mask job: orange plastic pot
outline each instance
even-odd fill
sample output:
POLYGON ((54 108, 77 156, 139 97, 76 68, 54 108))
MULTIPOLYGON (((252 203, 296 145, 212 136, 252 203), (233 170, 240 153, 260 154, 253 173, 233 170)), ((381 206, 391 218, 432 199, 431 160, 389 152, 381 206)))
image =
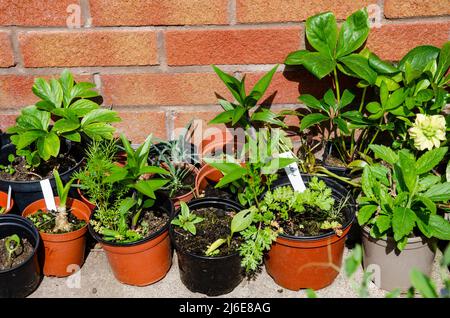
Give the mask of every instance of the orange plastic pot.
MULTIPOLYGON (((323 288, 331 284, 339 273, 342 262, 343 255, 346 238, 355 217, 355 204, 354 200, 351 196, 344 208, 345 220, 342 229, 342 234, 339 236, 332 232, 316 236, 304 237, 298 237, 281 234, 273 244, 265 259, 266 270, 278 285, 288 289, 297 291, 301 289, 308 288, 316 290, 323 288)), ((335 200, 342 200, 348 195, 348 191, 338 183, 328 178, 320 178, 332 189, 335 200)), ((290 185, 289 181, 284 178, 277 186, 283 186, 290 185)), ((303 180, 307 183, 311 177, 308 175, 302 175, 303 180)))
MULTIPOLYGON (((118 243, 108 242, 102 239, 100 235, 89 224, 89 230, 92 236, 99 242, 106 253, 112 271, 117 280, 124 284, 139 286, 146 286, 156 282, 164 278, 171 266, 172 262, 172 251, 168 231, 170 221, 162 229, 145 239, 136 242, 128 243, 118 243)), ((168 199, 162 202, 158 202, 154 205, 165 209, 172 219, 174 211, 172 202, 168 199)))
POLYGON ((196 177, 195 184, 195 191, 198 198, 204 189, 208 186, 208 181, 213 181, 211 182, 216 183, 220 181, 220 180, 223 176, 222 172, 221 172, 215 168, 209 165, 204 165, 199 171, 196 177))
MULTIPOLYGON (((195 195, 195 186, 192 190, 180 196, 175 197, 171 199, 174 205, 175 209, 179 208, 180 206, 180 202, 185 202, 187 203, 193 199, 195 195)), ((183 163, 194 175, 194 180, 196 180, 198 175, 199 171, 194 165, 187 163, 183 163)), ((162 167, 164 168, 166 167, 163 163, 162 167)))
MULTIPOLYGON (((43 263, 43 272, 45 276, 65 277, 70 275, 75 271, 81 267, 84 262, 86 239, 87 225, 89 221, 91 213, 89 207, 79 200, 73 199, 68 199, 67 208, 79 219, 86 221, 86 225, 82 228, 72 232, 61 234, 52 234, 41 232, 40 233, 44 248, 43 263)), ((27 217, 41 210, 46 211, 45 199, 36 201, 26 207, 21 216, 27 217)), ((56 204, 59 204, 59 198, 55 198, 56 204)))
MULTIPOLYGON (((92 212, 96 207, 96 205, 88 200, 83 194, 80 188, 77 188, 77 192, 80 197, 80 200, 89 207, 90 210, 92 214, 92 212)), ((80 183, 79 179, 77 182, 78 186, 80 183)))
MULTIPOLYGON (((4 207, 6 209, 7 206, 8 194, 4 192, 0 192, 0 207, 4 207)), ((14 205, 14 201, 11 197, 10 205, 9 209, 5 210, 4 213, 5 214, 9 213, 12 209, 14 205)))
POLYGON ((228 151, 232 152, 230 155, 235 153, 239 151, 242 147, 244 140, 242 142, 234 140, 235 135, 228 130, 224 130, 226 131, 219 132, 208 137, 202 140, 201 145, 201 151, 202 159, 209 157, 217 153, 217 152, 224 153, 228 151))

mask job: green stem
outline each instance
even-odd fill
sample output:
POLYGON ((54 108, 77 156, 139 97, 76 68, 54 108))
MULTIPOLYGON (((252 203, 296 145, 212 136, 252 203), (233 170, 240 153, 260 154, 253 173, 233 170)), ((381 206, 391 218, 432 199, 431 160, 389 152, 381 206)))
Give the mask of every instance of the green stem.
POLYGON ((322 172, 329 176, 344 182, 354 187, 361 187, 361 185, 357 183, 352 182, 350 179, 343 177, 337 175, 333 173, 324 167, 319 166, 318 168, 317 166, 317 171, 322 172))
POLYGON ((337 70, 336 66, 333 71, 334 73, 334 77, 336 88, 336 93, 338 104, 340 101, 340 92, 338 76, 337 70))

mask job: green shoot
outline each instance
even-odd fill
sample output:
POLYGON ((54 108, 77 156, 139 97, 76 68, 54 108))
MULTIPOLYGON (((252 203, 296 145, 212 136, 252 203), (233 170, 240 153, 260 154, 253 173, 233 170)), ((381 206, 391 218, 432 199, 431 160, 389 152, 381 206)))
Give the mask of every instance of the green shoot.
POLYGON ((204 219, 201 217, 199 217, 193 213, 190 212, 189 208, 185 202, 180 202, 181 207, 181 211, 179 215, 171 221, 171 224, 175 225, 182 228, 186 231, 190 232, 192 235, 196 235, 196 228, 195 224, 202 222, 204 219))

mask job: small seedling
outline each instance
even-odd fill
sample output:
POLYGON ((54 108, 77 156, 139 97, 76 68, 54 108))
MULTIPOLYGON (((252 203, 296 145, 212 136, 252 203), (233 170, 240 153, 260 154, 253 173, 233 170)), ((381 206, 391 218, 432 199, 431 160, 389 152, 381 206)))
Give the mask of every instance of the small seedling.
POLYGON ((8 160, 9 164, 5 166, 6 165, 0 165, 0 170, 2 170, 6 172, 11 175, 15 173, 16 170, 13 168, 12 163, 14 162, 15 158, 16 157, 12 154, 11 153, 8 157, 8 160))
POLYGON ((59 205, 57 208, 57 215, 55 221, 55 227, 52 231, 56 232, 60 231, 69 232, 72 230, 72 224, 68 222, 67 207, 66 207, 69 191, 74 180, 71 180, 64 186, 59 174, 57 170, 54 170, 53 173, 55 180, 57 188, 58 195, 60 200, 59 205))
POLYGON ((16 234, 10 236, 5 239, 5 247, 8 253, 8 259, 11 264, 13 258, 16 254, 16 252, 19 252, 20 254, 21 245, 21 241, 18 235, 16 234))
POLYGON ((189 208, 185 202, 180 202, 181 206, 181 211, 179 215, 171 221, 171 224, 178 226, 191 233, 191 234, 196 235, 196 228, 195 224, 197 224, 205 220, 201 217, 199 217, 193 213, 190 212, 189 208))

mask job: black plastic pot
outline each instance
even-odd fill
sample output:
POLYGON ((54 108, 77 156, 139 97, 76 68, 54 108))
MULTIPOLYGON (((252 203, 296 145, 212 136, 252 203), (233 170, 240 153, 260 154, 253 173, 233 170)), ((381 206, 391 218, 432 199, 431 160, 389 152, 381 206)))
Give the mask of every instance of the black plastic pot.
POLYGON ((348 167, 333 166, 325 164, 327 158, 333 154, 335 145, 331 142, 327 142, 323 155, 322 162, 324 167, 331 172, 341 177, 349 177, 351 169, 347 168, 348 167))
POLYGON ((4 271, 0 271, 0 298, 22 298, 27 296, 33 292, 37 287, 41 279, 41 274, 37 255, 37 251, 40 244, 40 239, 38 231, 34 225, 28 220, 20 216, 12 215, 2 215, 0 218, 0 238, 4 238, 11 235, 16 234, 21 238, 25 238, 31 243, 34 248, 33 254, 24 262, 20 265, 11 269, 4 271))
MULTIPOLYGON (((177 253, 181 282, 191 291, 205 294, 209 296, 217 296, 226 294, 232 291, 240 284, 244 277, 244 272, 241 266, 241 258, 238 252, 231 255, 218 257, 209 257, 201 255, 197 255, 181 250, 175 241, 173 227, 171 224, 169 233, 177 253)), ((241 211, 245 208, 236 202, 230 200, 214 198, 205 198, 192 201, 188 203, 189 208, 193 210, 206 207, 213 207, 223 209, 233 209, 237 211, 241 211)))
MULTIPOLYGON (((43 195, 39 181, 18 181, 0 180, 0 191, 8 192, 9 185, 12 189, 12 196, 15 202, 15 208, 11 213, 17 214, 21 214, 24 209, 30 204, 38 200, 43 199, 43 195)), ((0 151, 0 164, 8 164, 8 154, 15 154, 15 147, 13 144, 9 144, 2 147, 0 151)), ((72 168, 67 171, 61 173, 61 177, 64 183, 68 182, 73 174, 80 166, 83 160, 83 153, 79 153, 77 159, 77 164, 72 168)), ((50 180, 54 193, 56 193, 56 184, 54 178, 51 178, 50 180)))

